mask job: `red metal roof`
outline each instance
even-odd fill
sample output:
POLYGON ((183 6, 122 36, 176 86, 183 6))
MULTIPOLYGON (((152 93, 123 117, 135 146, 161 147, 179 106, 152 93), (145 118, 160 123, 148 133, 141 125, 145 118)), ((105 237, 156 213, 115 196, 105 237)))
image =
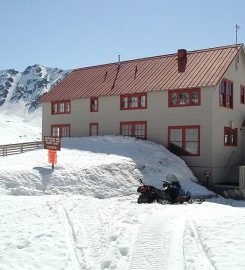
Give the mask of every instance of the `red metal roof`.
POLYGON ((134 93, 155 91, 209 86, 213 85, 217 85, 233 60, 244 45, 240 44, 187 52, 187 60, 185 72, 178 73, 178 63, 177 54, 172 54, 133 60, 125 61, 118 63, 114 63, 95 66, 82 68, 74 70, 50 91, 41 98, 41 102, 62 101, 62 100, 79 99, 87 97, 113 95, 117 95, 125 93, 134 93))

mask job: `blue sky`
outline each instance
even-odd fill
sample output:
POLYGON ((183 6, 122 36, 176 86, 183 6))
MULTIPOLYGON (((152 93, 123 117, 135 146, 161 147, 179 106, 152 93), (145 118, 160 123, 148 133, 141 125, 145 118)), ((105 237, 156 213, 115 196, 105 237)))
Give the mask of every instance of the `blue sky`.
POLYGON ((245 0, 207 0, 203 1, 195 0, 121 0, 6 0, 0 0, 1 13, 0 20, 0 70, 12 68, 22 71, 29 65, 40 64, 50 67, 57 67, 63 69, 69 69, 105 63, 115 62, 120 54, 121 60, 125 60, 172 53, 176 52, 180 48, 192 50, 226 45, 235 43, 235 27, 237 23, 241 27, 238 31, 238 43, 243 43, 245 39, 245 21, 244 16, 245 0))

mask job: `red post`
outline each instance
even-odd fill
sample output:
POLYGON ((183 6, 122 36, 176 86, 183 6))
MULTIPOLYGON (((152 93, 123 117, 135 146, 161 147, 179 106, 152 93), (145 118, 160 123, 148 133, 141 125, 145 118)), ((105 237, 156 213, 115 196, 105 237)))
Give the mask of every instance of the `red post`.
POLYGON ((52 163, 52 168, 54 171, 54 164, 58 163, 57 162, 57 151, 55 150, 48 150, 48 159, 49 163, 52 163))

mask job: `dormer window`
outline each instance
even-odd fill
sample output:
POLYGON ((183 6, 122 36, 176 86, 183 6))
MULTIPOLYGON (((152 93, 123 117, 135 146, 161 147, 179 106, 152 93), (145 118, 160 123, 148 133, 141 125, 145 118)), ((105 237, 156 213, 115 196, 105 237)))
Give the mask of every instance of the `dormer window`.
POLYGON ((68 114, 70 113, 70 109, 71 105, 70 107, 71 102, 69 101, 60 101, 56 102, 52 102, 51 105, 51 113, 54 114, 68 114))

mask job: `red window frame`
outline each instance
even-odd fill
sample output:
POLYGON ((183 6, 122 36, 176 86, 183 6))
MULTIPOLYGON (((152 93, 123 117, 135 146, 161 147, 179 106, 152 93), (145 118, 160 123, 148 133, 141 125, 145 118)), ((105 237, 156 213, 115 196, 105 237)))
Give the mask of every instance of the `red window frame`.
POLYGON ((224 127, 224 146, 237 146, 238 144, 238 129, 236 128, 233 129, 229 127, 224 127))
POLYGON ((143 109, 147 109, 147 93, 137 93, 133 94, 125 94, 120 96, 120 110, 134 110, 143 109), (130 106, 130 99, 135 99, 136 106, 130 106), (127 106, 125 107, 124 103, 124 99, 127 99, 127 106), (141 98, 145 99, 144 100, 144 105, 142 106, 141 102, 141 98))
POLYGON ((240 102, 241 104, 245 104, 245 86, 241 85, 240 88, 240 102))
POLYGON ((134 137, 140 139, 147 139, 147 121, 128 121, 126 122, 120 122, 120 135, 125 136, 129 136, 134 137), (139 125, 137 124, 144 125, 144 135, 142 136, 137 136, 136 133, 136 125, 139 125), (123 125, 127 125, 131 126, 131 128, 132 134, 130 135, 123 135, 123 125))
POLYGON ((169 126, 168 129, 168 149, 176 154, 180 155, 181 156, 200 156, 200 125, 189 125, 187 126, 169 126), (181 129, 182 133, 182 136, 180 141, 179 142, 181 143, 181 147, 176 152, 171 144, 171 133, 170 135, 172 129, 181 129), (186 138, 186 130, 188 129, 197 129, 198 131, 198 136, 197 141, 187 141, 186 138), (186 146, 187 142, 196 142, 198 143, 197 148, 197 153, 195 154, 189 153, 191 152, 186 151, 186 146))
POLYGON ((98 97, 91 97, 90 100, 90 112, 98 112, 99 103, 98 102, 98 97))
POLYGON ((70 114, 71 110, 71 101, 69 100, 64 100, 66 101, 61 101, 51 102, 51 114, 70 114), (64 110, 62 112, 61 109, 63 106, 64 110))
POLYGON ((225 107, 228 108, 233 109, 233 81, 227 79, 223 79, 220 83, 219 90, 219 104, 221 107, 225 107))
POLYGON ((98 136, 99 130, 99 128, 98 123, 90 123, 89 126, 89 136, 98 136), (92 135, 92 127, 95 126, 96 128, 96 132, 97 134, 96 135, 92 135))
POLYGON ((51 136, 55 136, 63 138, 64 137, 70 137, 70 126, 72 125, 68 124, 53 124, 55 125, 51 125, 51 136), (68 133, 67 136, 63 136, 62 132, 63 134, 62 128, 66 128, 68 129, 68 133), (54 129, 57 128, 59 129, 58 134, 59 135, 55 134, 54 133, 54 129))
POLYGON ((201 89, 199 88, 194 88, 192 89, 188 89, 170 90, 168 92, 168 107, 177 107, 194 106, 200 106, 201 104, 201 89), (197 102, 193 102, 194 98, 191 96, 195 93, 197 93, 197 98, 196 96, 197 102), (189 96, 189 100, 185 100, 183 95, 183 97, 182 97, 180 96, 184 94, 186 94, 189 96), (176 101, 177 102, 173 103, 173 98, 175 96, 176 101))

